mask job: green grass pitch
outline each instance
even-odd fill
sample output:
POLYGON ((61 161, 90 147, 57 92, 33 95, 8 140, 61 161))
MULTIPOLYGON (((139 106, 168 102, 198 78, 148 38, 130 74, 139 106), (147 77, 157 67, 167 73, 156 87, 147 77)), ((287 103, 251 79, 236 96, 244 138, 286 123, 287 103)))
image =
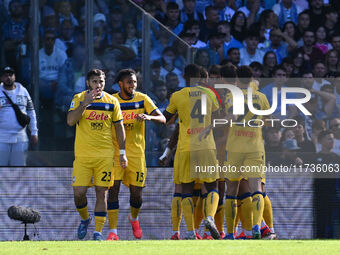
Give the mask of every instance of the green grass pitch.
POLYGON ((271 240, 246 240, 224 241, 223 240, 171 241, 166 240, 162 241, 140 240, 142 241, 105 241, 101 242, 95 241, 26 241, 0 242, 0 255, 82 255, 91 254, 106 255, 110 254, 117 255, 119 254, 130 255, 140 254, 145 255, 153 254, 178 255, 201 255, 217 255, 221 254, 246 255, 250 254, 267 255, 316 255, 325 254, 327 255, 340 254, 340 241, 336 240, 271 240))

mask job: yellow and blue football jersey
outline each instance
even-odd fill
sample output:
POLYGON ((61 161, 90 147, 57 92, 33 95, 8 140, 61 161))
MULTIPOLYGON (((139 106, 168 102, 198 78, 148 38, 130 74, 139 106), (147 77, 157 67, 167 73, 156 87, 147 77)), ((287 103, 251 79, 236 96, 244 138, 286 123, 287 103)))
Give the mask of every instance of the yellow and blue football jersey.
POLYGON ((179 134, 177 150, 182 151, 192 151, 206 149, 215 149, 215 144, 212 132, 206 138, 199 142, 199 134, 211 124, 212 113, 218 110, 219 106, 215 95, 207 88, 200 86, 194 87, 186 87, 172 94, 169 104, 166 111, 172 114, 178 113, 179 123, 179 134), (202 97, 205 93, 206 97, 206 113, 202 114, 202 97))
MULTIPOLYGON (((76 125, 75 152, 75 157, 113 157, 114 153, 113 152, 114 149, 112 141, 112 135, 113 123, 121 121, 123 120, 119 102, 116 98, 105 92, 103 92, 101 99, 95 99, 86 109, 83 115, 76 125)), ((83 91, 83 92, 76 94, 73 99, 70 106, 69 111, 75 110, 84 99, 85 94, 89 91, 83 91)))
MULTIPOLYGON (((122 113, 124 126, 126 134, 126 151, 127 157, 137 157, 144 156, 145 150, 145 121, 137 121, 136 115, 145 113, 150 115, 158 108, 153 102, 146 94, 136 91, 132 99, 125 100, 117 93, 113 95, 119 102, 122 113)), ((119 149, 118 144, 116 139, 116 134, 117 133, 113 132, 113 140, 115 148, 116 153, 114 154, 119 156, 119 149)))
MULTIPOLYGON (((239 115, 236 120, 233 121, 233 125, 229 128, 228 137, 226 146, 226 150, 228 151, 245 153, 254 152, 264 152, 264 146, 261 127, 252 127, 248 125, 248 121, 258 119, 261 120, 263 116, 258 116, 249 111, 247 103, 247 97, 248 93, 247 89, 241 89, 244 95, 245 109, 245 115, 239 115), (239 124, 244 122, 246 125, 239 124)), ((253 91, 252 99, 254 107, 259 110, 266 110, 270 108, 269 103, 265 95, 258 91, 253 91)), ((233 99, 231 93, 226 97, 225 106, 227 112, 232 112, 233 108, 233 99)), ((257 124, 252 121, 251 125, 257 124)))

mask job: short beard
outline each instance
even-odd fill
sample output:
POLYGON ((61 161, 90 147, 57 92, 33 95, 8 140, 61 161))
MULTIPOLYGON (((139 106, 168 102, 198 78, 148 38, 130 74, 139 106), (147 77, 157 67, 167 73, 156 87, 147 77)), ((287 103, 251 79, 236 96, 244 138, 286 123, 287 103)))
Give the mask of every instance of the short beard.
POLYGON ((132 98, 134 94, 134 93, 135 92, 131 93, 124 88, 123 89, 124 93, 130 98, 132 98))
POLYGON ((14 82, 8 84, 7 83, 3 83, 3 86, 6 88, 11 88, 14 84, 14 82))

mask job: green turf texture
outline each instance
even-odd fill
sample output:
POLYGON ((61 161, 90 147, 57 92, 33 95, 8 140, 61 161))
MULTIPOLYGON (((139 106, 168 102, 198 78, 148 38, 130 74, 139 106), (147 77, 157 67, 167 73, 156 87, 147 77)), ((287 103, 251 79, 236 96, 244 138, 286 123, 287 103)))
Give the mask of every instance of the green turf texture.
POLYGON ((115 255, 119 254, 130 255, 140 254, 145 255, 153 254, 178 255, 201 255, 223 254, 244 255, 254 254, 263 255, 299 255, 316 255, 325 254, 327 255, 340 254, 340 241, 334 240, 327 240, 323 241, 319 240, 245 240, 225 241, 221 240, 171 241, 166 240, 162 241, 140 241, 42 241, 0 242, 0 254, 3 255, 59 255, 80 255, 91 254, 106 255, 111 254, 115 255))

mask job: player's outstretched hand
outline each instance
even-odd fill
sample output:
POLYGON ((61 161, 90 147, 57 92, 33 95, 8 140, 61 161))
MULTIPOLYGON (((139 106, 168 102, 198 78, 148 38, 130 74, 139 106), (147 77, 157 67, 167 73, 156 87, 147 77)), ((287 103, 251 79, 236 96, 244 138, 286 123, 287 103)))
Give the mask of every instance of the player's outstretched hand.
POLYGON ((128 162, 127 158, 125 154, 122 154, 122 156, 121 154, 119 158, 120 162, 120 166, 124 169, 128 166, 128 162))
POLYGON ((151 117, 149 115, 145 114, 137 114, 136 118, 138 122, 139 121, 141 122, 147 120, 151 120, 151 117))

